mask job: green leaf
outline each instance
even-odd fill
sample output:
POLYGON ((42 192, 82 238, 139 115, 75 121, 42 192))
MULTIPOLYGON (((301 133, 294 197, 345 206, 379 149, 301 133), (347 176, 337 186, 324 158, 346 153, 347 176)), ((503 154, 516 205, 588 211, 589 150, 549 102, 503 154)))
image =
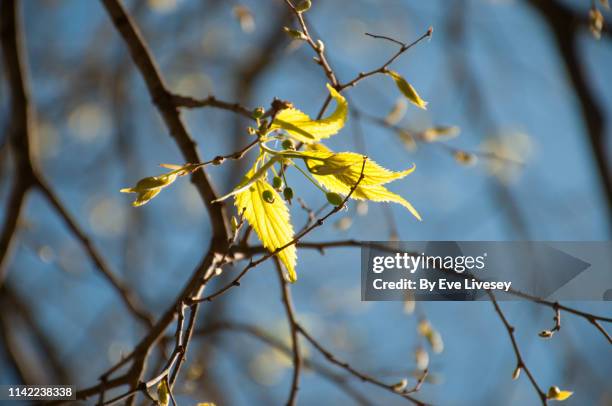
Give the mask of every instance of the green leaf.
POLYGON ((428 103, 421 98, 411 84, 406 81, 401 75, 394 71, 389 71, 385 73, 390 76, 395 81, 396 85, 401 92, 407 99, 418 107, 425 110, 428 103))
POLYGON ((312 120, 308 115, 297 109, 292 108, 281 110, 276 116, 270 128, 272 130, 281 129, 285 130, 288 134, 297 140, 306 143, 316 142, 329 137, 339 132, 344 126, 347 120, 348 114, 348 104, 345 98, 332 87, 328 83, 327 87, 331 96, 336 101, 336 108, 333 113, 327 117, 320 120, 312 120))
POLYGON ((161 175, 144 178, 138 181, 135 187, 131 188, 127 188, 119 189, 121 193, 137 193, 137 199, 131 204, 135 207, 142 206, 159 194, 163 188, 167 187, 175 181, 177 177, 186 175, 192 172, 197 167, 192 164, 188 164, 180 166, 176 165, 162 164, 163 167, 174 169, 173 171, 161 175))
MULTIPOLYGON (((235 195, 235 205, 239 213, 244 210, 244 219, 252 226, 265 248, 272 252, 292 241, 294 232, 290 220, 289 211, 284 200, 263 177, 259 177, 244 190, 235 195), (264 193, 273 198, 267 200, 263 198, 264 193)), ((288 278, 291 282, 295 282, 297 278, 295 270, 297 257, 295 245, 289 245, 277 254, 288 271, 288 278)), ((247 174, 246 178, 253 178, 257 171, 255 165, 247 174)))

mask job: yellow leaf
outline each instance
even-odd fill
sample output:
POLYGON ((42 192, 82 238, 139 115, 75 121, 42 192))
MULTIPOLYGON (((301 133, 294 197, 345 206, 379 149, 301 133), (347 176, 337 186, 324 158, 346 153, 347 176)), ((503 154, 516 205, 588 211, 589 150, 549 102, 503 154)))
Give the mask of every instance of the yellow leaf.
POLYGON ((241 183, 236 186, 231 192, 213 201, 213 202, 217 202, 222 201, 247 189, 259 179, 264 178, 266 176, 268 169, 281 159, 281 157, 275 156, 269 160, 263 165, 258 169, 255 170, 255 167, 250 171, 246 174, 241 183))
POLYGON ((166 174, 157 176, 144 178, 137 182, 136 186, 133 188, 126 188, 120 189, 120 193, 137 193, 137 199, 131 204, 135 207, 137 207, 145 204, 152 199, 165 187, 173 183, 179 174, 175 171, 166 174))
MULTIPOLYGON (((314 155, 320 158, 327 156, 324 161, 306 159, 307 165, 315 180, 328 190, 340 194, 347 195, 359 179, 363 165, 363 156, 352 153, 344 153, 334 154, 326 148, 320 145, 310 146, 310 151, 305 155, 314 155), (330 170, 335 167, 337 171, 330 170), (341 157, 336 159, 337 155, 341 157)), ((420 221, 421 217, 417 211, 407 200, 385 188, 382 184, 404 177, 413 171, 414 167, 402 172, 393 172, 381 167, 374 162, 368 159, 364 171, 364 178, 351 195, 351 199, 360 200, 369 200, 377 202, 392 202, 400 204, 410 211, 420 221)))
POLYGON ((395 82, 398 88, 407 99, 418 107, 425 110, 428 103, 421 98, 412 85, 407 82, 401 75, 394 71, 388 71, 387 73, 395 82))
MULTIPOLYGON (((265 177, 260 177, 246 189, 235 195, 235 205, 239 213, 244 209, 244 217, 256 232, 264 247, 272 252, 290 242, 293 238, 293 228, 291 224, 289 212, 284 200, 265 179, 265 177), (264 192, 273 198, 264 200, 263 196, 264 192)), ((297 256, 295 245, 290 245, 277 254, 279 258, 286 267, 290 281, 295 282, 297 278, 295 268, 297 256)), ((255 166, 246 174, 247 179, 252 177, 257 171, 255 166)))
POLYGON ((166 379, 162 379, 158 385, 157 388, 158 400, 158 404, 161 406, 168 406, 169 402, 169 389, 167 384, 166 379))
POLYGON ((381 185, 404 177, 413 172, 415 168, 414 164, 411 168, 404 171, 396 172, 385 169, 372 160, 368 158, 364 168, 363 165, 364 156, 353 152, 346 152, 334 153, 323 145, 319 144, 315 144, 309 146, 307 155, 314 156, 319 159, 307 160, 307 165, 310 172, 314 175, 333 175, 339 180, 350 187, 356 183, 359 179, 363 168, 364 177, 359 186, 381 185))
POLYGON ((572 391, 560 390, 559 387, 555 386, 551 386, 548 391, 547 395, 547 399, 561 401, 568 399, 573 393, 572 391))
POLYGON ((294 108, 284 109, 277 114, 270 128, 271 130, 282 129, 288 132, 294 138, 299 141, 306 143, 312 143, 331 136, 339 132, 344 126, 347 120, 348 112, 348 104, 345 98, 332 87, 328 83, 327 87, 331 96, 336 101, 336 108, 334 112, 327 117, 320 120, 313 120, 306 114, 299 110, 294 108))

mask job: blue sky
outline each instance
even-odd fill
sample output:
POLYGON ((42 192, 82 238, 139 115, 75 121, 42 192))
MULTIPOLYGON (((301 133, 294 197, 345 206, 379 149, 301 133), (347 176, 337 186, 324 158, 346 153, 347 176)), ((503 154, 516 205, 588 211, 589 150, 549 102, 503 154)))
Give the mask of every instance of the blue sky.
MULTIPOLYGON (((336 150, 356 150, 355 134, 361 127, 366 153, 384 166, 398 171, 416 163, 417 172, 390 187, 417 207, 425 221, 418 222, 399 206, 390 208, 401 240, 608 240, 609 223, 577 101, 550 35, 537 14, 522 1, 466 0, 464 41, 455 42, 447 27, 456 2, 356 1, 317 1, 307 17, 325 43, 331 64, 342 82, 383 63, 396 49, 393 44, 363 36, 364 31, 392 36, 408 43, 433 26, 433 38, 412 48, 391 66, 413 84, 430 104, 426 112, 410 106, 401 124, 416 131, 439 124, 460 126, 462 135, 447 144, 474 152, 493 144, 524 161, 523 168, 501 167, 502 176, 513 175, 509 183, 500 182, 484 159, 471 167, 460 166, 444 148, 431 143, 409 152, 394 134, 353 116, 345 129, 326 144, 336 150), (479 87, 482 105, 453 74, 456 62, 462 60, 479 87)), ((139 292, 150 309, 159 314, 169 305, 199 259, 211 233, 205 212, 188 180, 180 180, 143 208, 133 209, 127 196, 117 192, 141 178, 159 172, 158 164, 183 162, 99 2, 75 1, 23 2, 32 90, 40 122, 41 162, 45 175, 115 269, 125 279, 142 287, 139 292), (113 73, 127 66, 124 127, 117 126, 112 95, 113 73), (131 152, 126 157, 117 152, 128 145, 131 152)), ((416 316, 403 313, 401 303, 363 303, 359 301, 359 251, 339 248, 325 253, 299 251, 298 282, 292 289, 298 313, 337 354, 368 371, 382 371, 390 381, 399 380, 414 368, 413 350, 422 343, 416 333, 418 315, 426 316, 444 337, 445 351, 431 356, 431 370, 440 383, 424 385, 420 398, 442 405, 485 404, 536 404, 535 394, 524 376, 516 383, 510 379, 515 363, 510 341, 490 303, 418 303, 416 316)), ((27 224, 11 265, 9 280, 19 291, 32 297, 39 320, 47 327, 67 365, 80 370, 77 385, 91 384, 121 349, 128 350, 142 333, 125 314, 116 296, 92 268, 76 242, 38 195, 31 195, 26 214, 27 224)), ((277 4, 244 1, 253 12, 256 28, 252 34, 243 33, 225 1, 206 9, 198 1, 178 0, 174 8, 159 9, 146 2, 137 19, 170 87, 199 97, 212 93, 227 101, 236 98, 234 68, 245 62, 271 28, 277 4)), ((542 386, 558 385, 576 390, 568 405, 603 404, 611 398, 608 382, 612 365, 603 359, 610 347, 586 321, 567 315, 561 332, 548 342, 537 339, 537 332, 551 325, 552 311, 529 303, 501 303, 517 332, 525 357, 542 386)), ((267 105, 274 96, 289 100, 300 109, 315 116, 326 95, 324 75, 311 60, 311 51, 304 46, 296 50, 286 49, 255 85, 251 106, 267 105)), ((271 385, 254 383, 249 367, 266 348, 247 338, 225 333, 222 347, 215 349, 211 365, 226 382, 231 404, 251 404, 254 398, 283 403, 290 384, 290 369, 282 367, 271 385), (253 350, 232 358, 242 348, 253 350)), ((228 294, 225 316, 258 325, 284 338, 287 334, 275 273, 269 264, 248 274, 241 287, 228 294)), ((215 110, 193 110, 183 114, 205 160, 232 150, 236 136, 248 141, 247 133, 235 134, 232 114, 215 110)), ((354 205, 343 215, 352 217, 351 228, 342 231, 331 222, 307 236, 309 241, 339 239, 388 240, 390 231, 383 204, 370 203, 367 216, 356 216, 354 205)), ((581 62, 607 118, 612 115, 608 68, 612 60, 610 41, 596 41, 585 31, 579 39, 581 62)), ((350 107, 384 118, 399 96, 389 77, 375 77, 348 92, 350 107)), ((347 402, 346 396, 312 372, 305 375, 300 394, 301 404, 347 402)), ((318 190, 293 174, 289 176, 299 196, 317 209, 325 200, 318 190)), ((209 171, 221 193, 233 189, 230 164, 209 171)), ((375 388, 353 383, 378 404, 400 404, 400 400, 375 388)), ((609 314, 609 303, 575 303, 576 307, 609 314)), ((297 228, 305 221, 305 214, 295 204, 291 212, 297 228)), ((0 194, 5 202, 8 182, 1 181, 0 194)), ((574 6, 586 12, 588 3, 575 1, 574 6)), ((6 121, 6 104, 3 100, 2 121, 6 121)), ((0 371, 2 382, 13 378, 0 371)))

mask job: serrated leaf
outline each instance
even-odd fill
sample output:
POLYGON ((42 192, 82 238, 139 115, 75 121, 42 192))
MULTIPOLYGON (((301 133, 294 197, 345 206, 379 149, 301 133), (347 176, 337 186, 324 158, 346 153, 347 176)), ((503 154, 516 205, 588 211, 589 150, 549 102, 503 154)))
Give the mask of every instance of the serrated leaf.
POLYGON ((309 145, 307 154, 319 158, 316 160, 307 160, 307 167, 311 173, 322 176, 327 175, 333 175, 339 180, 350 187, 356 183, 361 176, 362 168, 364 176, 359 186, 381 185, 404 177, 413 172, 415 168, 414 164, 411 168, 398 172, 391 171, 379 165, 374 161, 370 159, 366 159, 365 168, 363 165, 364 156, 353 152, 345 152, 335 153, 320 144, 309 145))
POLYGON ((336 101, 336 109, 327 117, 320 120, 313 120, 308 115, 297 109, 292 108, 281 110, 276 116, 270 128, 271 130, 280 129, 284 130, 297 140, 306 143, 312 143, 331 136, 339 132, 344 126, 347 120, 348 114, 348 104, 345 98, 332 87, 328 83, 327 87, 331 96, 336 101))
MULTIPOLYGON (((405 176, 414 170, 414 167, 402 172, 393 172, 379 166, 372 161, 374 166, 367 166, 370 161, 368 158, 364 172, 364 178, 359 184, 351 196, 351 199, 360 200, 369 200, 377 202, 392 202, 400 204, 410 211, 417 219, 421 220, 421 217, 415 208, 406 200, 402 197, 386 189, 382 184, 405 176)), ((321 161, 315 160, 306 160, 308 168, 316 181, 318 181, 323 187, 332 192, 347 195, 359 179, 363 162, 363 156, 357 154, 353 154, 359 156, 358 165, 354 164, 342 172, 337 172, 323 175, 312 170, 310 164, 321 165, 321 161)), ((321 157, 325 154, 337 155, 321 145, 317 145, 310 148, 307 154, 315 154, 321 157)))
POLYGON ((427 102, 422 99, 412 85, 405 80, 400 74, 394 71, 388 71, 387 74, 395 81, 396 85, 400 91, 407 99, 418 107, 425 110, 427 109, 427 102))
MULTIPOLYGON (((284 200, 264 178, 260 177, 247 188, 235 195, 235 205, 239 213, 244 210, 243 218, 252 226, 265 248, 272 252, 290 242, 293 238, 294 233, 290 218, 289 211, 284 200), (265 201, 263 197, 264 192, 273 196, 271 200, 265 201)), ((280 251, 277 255, 288 271, 289 280, 294 283, 297 279, 295 268, 297 257, 295 245, 291 245, 280 251)), ((257 171, 255 166, 247 173, 246 178, 251 178, 257 171)))

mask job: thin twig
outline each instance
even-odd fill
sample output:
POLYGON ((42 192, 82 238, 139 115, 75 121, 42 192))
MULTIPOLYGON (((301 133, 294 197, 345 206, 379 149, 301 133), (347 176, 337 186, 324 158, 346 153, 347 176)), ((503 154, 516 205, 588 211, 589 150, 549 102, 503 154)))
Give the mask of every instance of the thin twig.
POLYGON ((340 360, 331 352, 324 347, 306 330, 297 322, 296 326, 300 334, 306 338, 328 361, 344 369, 361 380, 372 384, 387 390, 400 396, 407 399, 417 405, 424 405, 424 403, 413 397, 411 393, 419 390, 422 384, 421 379, 413 389, 397 391, 394 384, 388 384, 381 381, 352 367, 351 365, 346 362, 340 360))
POLYGON ((430 27, 424 34, 409 44, 404 43, 386 36, 367 33, 365 35, 375 38, 388 40, 400 45, 399 50, 393 55, 380 67, 367 72, 361 72, 353 79, 344 84, 341 84, 337 90, 340 91, 354 86, 362 80, 371 76, 378 74, 383 74, 387 72, 389 66, 402 54, 424 39, 431 37, 434 28, 430 27))
POLYGON ((543 405, 547 405, 547 399, 546 394, 540 387, 524 360, 521 354, 520 349, 516 340, 514 332, 515 332, 515 328, 510 324, 502 311, 493 293, 489 289, 487 292, 492 303, 496 311, 504 325, 510 338, 517 362, 517 368, 524 370, 527 375, 529 380, 536 391, 543 405))
POLYGON ((316 43, 309 32, 306 22, 302 13, 297 11, 296 7, 292 4, 291 0, 285 0, 285 3, 288 5, 295 15, 300 25, 306 41, 315 52, 317 55, 316 61, 323 69, 332 86, 336 88, 338 87, 339 83, 334 72, 331 67, 325 55, 324 48, 318 43, 316 43))
POLYGON ((234 103, 218 100, 215 96, 211 95, 203 99, 199 99, 188 96, 184 96, 172 93, 171 98, 175 106, 179 107, 192 108, 211 107, 231 111, 253 120, 253 111, 243 106, 238 103, 234 103))
POLYGON ((293 371, 292 382, 289 397, 287 403, 288 406, 292 406, 296 404, 299 387, 300 377, 302 362, 301 351, 299 341, 295 312, 292 301, 290 288, 288 282, 285 280, 279 259, 275 256, 274 261, 275 267, 277 271, 282 294, 282 300, 285 310, 290 331, 292 343, 293 371))

